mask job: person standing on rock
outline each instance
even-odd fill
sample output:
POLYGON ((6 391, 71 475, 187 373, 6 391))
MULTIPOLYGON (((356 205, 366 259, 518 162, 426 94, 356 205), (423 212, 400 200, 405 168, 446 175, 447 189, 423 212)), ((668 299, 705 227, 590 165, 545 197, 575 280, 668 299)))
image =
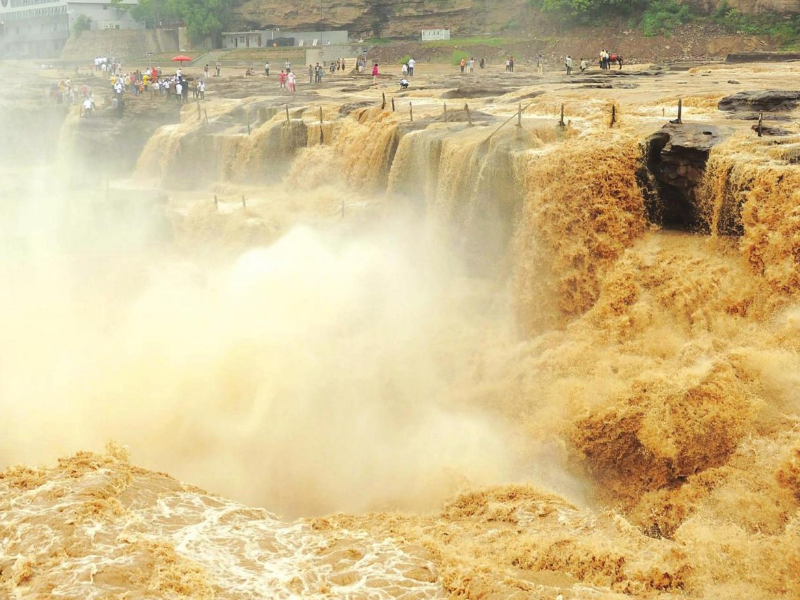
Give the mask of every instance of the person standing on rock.
POLYGON ((479 65, 481 69, 484 69, 486 64, 485 58, 482 57, 480 61, 479 65))
POLYGON ((474 57, 470 57, 468 65, 469 65, 469 73, 472 74, 474 73, 474 57))
POLYGON ((570 55, 567 55, 565 60, 566 74, 571 76, 573 64, 573 60, 570 55))
POLYGON ((408 62, 408 73, 409 77, 414 75, 414 70, 416 62, 414 58, 410 58, 408 62))
POLYGON ((270 74, 270 64, 268 60, 265 64, 265 76, 267 76, 267 78, 270 74))
POLYGON ((199 98, 200 100, 204 100, 205 87, 205 80, 201 79, 198 84, 198 92, 199 98))
POLYGON ((295 93, 296 91, 296 77, 294 73, 290 71, 288 74, 288 81, 289 89, 290 93, 295 93))
POLYGON ((401 68, 401 74, 403 78, 407 77, 409 68, 407 63, 403 63, 402 67, 401 68))
POLYGON ((510 58, 510 72, 514 73, 515 61, 515 57, 512 55, 510 58))
POLYGON ((460 70, 461 74, 464 74, 466 66, 466 59, 464 58, 462 58, 460 62, 460 70))
POLYGON ((544 71, 544 59, 543 54, 540 53, 537 58, 537 74, 539 75, 543 75, 544 71))
POLYGON ((281 90, 285 90, 286 88, 286 83, 287 79, 286 74, 284 70, 281 70, 279 77, 279 89, 281 90))
POLYGON ((377 83, 379 75, 379 67, 378 63, 375 63, 372 70, 373 82, 373 83, 377 83))
POLYGON ((315 74, 316 68, 310 64, 309 63, 308 69, 309 81, 310 85, 315 83, 315 74))
POLYGON ((587 61, 583 58, 581 58, 580 61, 580 68, 581 72, 585 72, 588 66, 588 65, 587 61))
POLYGON ((209 66, 207 63, 204 68, 204 77, 207 79, 209 76, 209 66))
POLYGON ((216 73, 216 77, 220 77, 221 69, 221 64, 219 60, 217 60, 215 66, 216 73))

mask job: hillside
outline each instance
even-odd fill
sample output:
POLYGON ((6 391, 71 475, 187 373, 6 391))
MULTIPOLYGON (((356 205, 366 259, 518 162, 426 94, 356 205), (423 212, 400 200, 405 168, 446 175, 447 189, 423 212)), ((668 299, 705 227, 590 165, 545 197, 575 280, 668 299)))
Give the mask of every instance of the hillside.
MULTIPOLYGON (((277 27, 285 29, 346 29, 356 36, 392 38, 415 38, 423 28, 450 28, 454 35, 494 34, 512 30, 526 32, 552 20, 549 16, 544 16, 535 8, 540 2, 524 0, 333 0, 323 3, 318 0, 241 0, 234 10, 234 24, 241 29, 253 29, 277 27)), ((687 4, 697 13, 709 14, 721 8, 735 10, 744 15, 758 15, 768 13, 787 15, 800 13, 800 0, 688 0, 678 4, 687 4)), ((604 16, 623 16, 610 9, 604 16)))
POLYGON ((323 3, 318 0, 297 0, 290 2, 283 0, 244 0, 235 10, 236 18, 240 25, 247 28, 276 27, 287 29, 346 29, 355 35, 371 35, 385 37, 416 37, 422 28, 449 28, 460 34, 495 32, 513 24, 521 15, 530 12, 530 3, 526 0, 335 0, 323 3))

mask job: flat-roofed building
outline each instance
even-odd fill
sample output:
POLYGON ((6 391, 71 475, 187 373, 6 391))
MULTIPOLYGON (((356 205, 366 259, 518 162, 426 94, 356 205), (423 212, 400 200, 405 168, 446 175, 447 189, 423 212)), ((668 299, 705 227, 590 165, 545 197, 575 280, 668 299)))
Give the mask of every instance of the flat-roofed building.
POLYGON ((329 45, 343 45, 348 43, 349 37, 347 30, 306 32, 293 32, 276 29, 269 30, 259 30, 240 32, 222 32, 222 47, 227 49, 242 48, 263 48, 277 46, 296 46, 309 47, 329 45))
MULTIPOLYGON (((23 57, 57 57, 63 48, 80 15, 88 16, 90 29, 141 29, 145 26, 134 19, 128 10, 116 8, 106 0, 0 0, 0 56, 23 57)), ((129 7, 138 4, 138 0, 121 0, 121 4, 129 7)))

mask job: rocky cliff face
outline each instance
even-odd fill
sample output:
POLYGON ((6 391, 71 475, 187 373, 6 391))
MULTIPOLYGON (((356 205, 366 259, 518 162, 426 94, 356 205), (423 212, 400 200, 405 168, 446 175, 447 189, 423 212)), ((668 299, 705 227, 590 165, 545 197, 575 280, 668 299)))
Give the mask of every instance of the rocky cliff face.
POLYGON ((504 27, 514 26, 520 15, 528 10, 529 3, 523 0, 331 0, 323 3, 318 0, 244 0, 235 10, 238 25, 245 28, 260 28, 279 27, 285 29, 309 30, 346 28, 353 35, 392 37, 418 37, 422 28, 449 28, 459 35, 497 31, 504 27))
MULTIPOLYGON (((800 12, 800 0, 727 0, 727 4, 733 9, 735 9, 745 14, 757 14, 771 12, 783 14, 797 13, 800 12)), ((711 12, 717 9, 723 2, 723 0, 693 0, 683 1, 679 0, 679 3, 685 3, 694 5, 706 12, 711 12)))
MULTIPOLYGON (((495 33, 510 29, 522 30, 537 23, 528 0, 327 0, 241 0, 235 10, 235 25, 244 29, 278 28, 303 30, 346 29, 353 35, 404 38, 418 37, 422 28, 449 28, 458 36, 485 33, 495 33)), ((800 12, 800 0, 726 0, 730 6, 747 14, 767 12, 788 13, 800 12)), ((679 2, 690 3, 707 13, 716 9, 724 0, 679 0, 679 2)))

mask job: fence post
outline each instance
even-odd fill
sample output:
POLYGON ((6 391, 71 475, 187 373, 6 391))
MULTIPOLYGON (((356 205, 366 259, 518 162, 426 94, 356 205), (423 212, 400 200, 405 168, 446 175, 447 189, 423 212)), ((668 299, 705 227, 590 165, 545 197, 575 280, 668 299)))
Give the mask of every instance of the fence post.
POLYGON ((288 102, 285 106, 286 121, 287 123, 290 121, 289 112, 288 102))
POLYGON ((386 100, 385 93, 382 93, 382 102, 381 109, 384 110, 386 105, 386 100))
POLYGON ((207 110, 205 109, 203 109, 204 111, 205 122, 206 126, 207 126, 209 122, 208 119, 207 110))
POLYGON ((563 128, 566 126, 564 120, 564 105, 562 102, 561 107, 559 125, 559 126, 563 128))
POLYGON ((613 127, 616 122, 616 108, 614 104, 612 104, 611 118, 610 127, 613 127))
POLYGON ((448 122, 447 110, 447 106, 445 102, 443 106, 444 121, 445 123, 448 122))
POLYGON ((763 112, 760 112, 759 116, 757 132, 758 133, 758 137, 762 137, 762 130, 763 116, 763 112))
POLYGON ((678 111, 677 122, 678 124, 682 124, 682 100, 683 99, 679 98, 678 103, 678 111))
POLYGON ((517 127, 522 127, 522 104, 520 103, 518 108, 517 121, 517 127))
POLYGON ((251 128, 249 110, 247 113, 247 129, 248 137, 251 133, 251 128))
POLYGON ((413 106, 411 102, 409 102, 409 107, 410 121, 413 122, 413 106))
POLYGON ((393 97, 392 96, 391 102, 392 108, 392 112, 395 112, 395 101, 393 97))
POLYGON ((319 113, 320 135, 320 144, 321 146, 324 142, 323 119, 323 110, 321 106, 319 108, 319 113))
POLYGON ((471 114, 468 104, 465 103, 465 110, 467 115, 468 121, 468 123, 471 127, 473 124, 471 114))

